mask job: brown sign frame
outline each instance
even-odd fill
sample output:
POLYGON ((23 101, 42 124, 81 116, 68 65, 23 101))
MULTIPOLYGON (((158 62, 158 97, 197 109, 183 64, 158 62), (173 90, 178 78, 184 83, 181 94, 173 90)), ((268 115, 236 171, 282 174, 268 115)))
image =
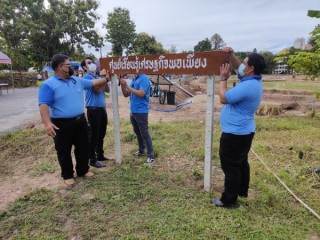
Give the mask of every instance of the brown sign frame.
POLYGON ((147 55, 133 56, 100 58, 100 68, 108 71, 112 74, 137 74, 142 73, 150 75, 167 74, 199 74, 204 75, 215 74, 219 74, 221 65, 229 62, 230 53, 223 51, 211 51, 209 52, 181 53, 177 54, 147 55))

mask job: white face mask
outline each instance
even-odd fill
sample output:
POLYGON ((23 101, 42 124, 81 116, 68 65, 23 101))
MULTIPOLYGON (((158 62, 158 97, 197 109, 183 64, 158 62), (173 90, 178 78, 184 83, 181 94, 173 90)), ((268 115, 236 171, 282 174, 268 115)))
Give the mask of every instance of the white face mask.
POLYGON ((92 72, 96 71, 97 67, 94 63, 92 63, 88 65, 88 71, 91 72, 92 72))
POLYGON ((243 77, 245 73, 244 70, 246 66, 242 63, 241 63, 238 69, 238 78, 240 81, 243 77))

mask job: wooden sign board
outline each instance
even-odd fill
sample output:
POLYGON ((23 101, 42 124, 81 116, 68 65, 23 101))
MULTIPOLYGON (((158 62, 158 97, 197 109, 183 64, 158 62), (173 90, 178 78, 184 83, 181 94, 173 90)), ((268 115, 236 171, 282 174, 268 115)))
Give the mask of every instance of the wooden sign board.
POLYGON ((204 75, 215 74, 219 74, 220 70, 219 67, 223 64, 228 62, 230 54, 224 51, 211 51, 209 52, 181 53, 177 54, 149 55, 117 57, 100 58, 100 68, 108 70, 112 74, 137 74, 142 73, 150 75, 167 74, 199 74, 204 75))

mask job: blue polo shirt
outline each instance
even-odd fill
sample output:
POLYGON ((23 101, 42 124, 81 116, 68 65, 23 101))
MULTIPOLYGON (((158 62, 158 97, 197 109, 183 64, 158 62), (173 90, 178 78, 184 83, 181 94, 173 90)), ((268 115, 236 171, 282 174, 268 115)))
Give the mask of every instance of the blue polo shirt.
POLYGON ((256 131, 256 127, 254 117, 255 113, 259 106, 262 99, 263 93, 262 77, 259 75, 255 75, 242 79, 235 87, 226 91, 225 96, 227 103, 223 107, 221 111, 220 118, 220 125, 223 132, 227 133, 231 133, 237 135, 246 135, 256 131))
POLYGON ((70 118, 78 116, 84 113, 84 102, 83 89, 91 89, 93 85, 93 81, 83 79, 73 76, 67 80, 61 79, 56 75, 54 75, 42 83, 39 89, 38 98, 39 105, 44 104, 48 104, 50 112, 50 117, 55 118, 70 118))
POLYGON ((144 90, 146 93, 144 97, 140 97, 130 93, 130 109, 131 113, 148 113, 149 111, 149 107, 150 87, 150 81, 148 77, 144 74, 139 74, 133 79, 132 80, 130 84, 131 87, 137 90, 144 90))
MULTIPOLYGON (((91 89, 87 89, 89 90, 85 90, 85 93, 86 107, 105 107, 106 105, 105 95, 105 91, 103 91, 99 93, 96 92, 91 89)), ((83 79, 86 79, 92 81, 95 79, 99 79, 99 76, 95 75, 91 73, 86 73, 83 77, 83 79)))

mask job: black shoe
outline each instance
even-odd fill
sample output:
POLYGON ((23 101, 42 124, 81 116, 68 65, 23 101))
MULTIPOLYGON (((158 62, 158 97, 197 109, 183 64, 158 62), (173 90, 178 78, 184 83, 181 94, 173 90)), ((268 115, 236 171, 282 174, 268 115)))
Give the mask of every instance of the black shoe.
POLYGON ((214 205, 218 207, 229 208, 236 208, 236 204, 235 203, 233 204, 224 204, 220 199, 216 198, 212 198, 211 200, 210 198, 210 202, 214 204, 214 205))
POLYGON ((98 157, 97 156, 97 161, 103 161, 110 160, 112 159, 103 155, 98 157))
POLYGON ((95 161, 97 162, 90 162, 90 166, 91 166, 98 168, 102 168, 107 166, 99 161, 95 161))

